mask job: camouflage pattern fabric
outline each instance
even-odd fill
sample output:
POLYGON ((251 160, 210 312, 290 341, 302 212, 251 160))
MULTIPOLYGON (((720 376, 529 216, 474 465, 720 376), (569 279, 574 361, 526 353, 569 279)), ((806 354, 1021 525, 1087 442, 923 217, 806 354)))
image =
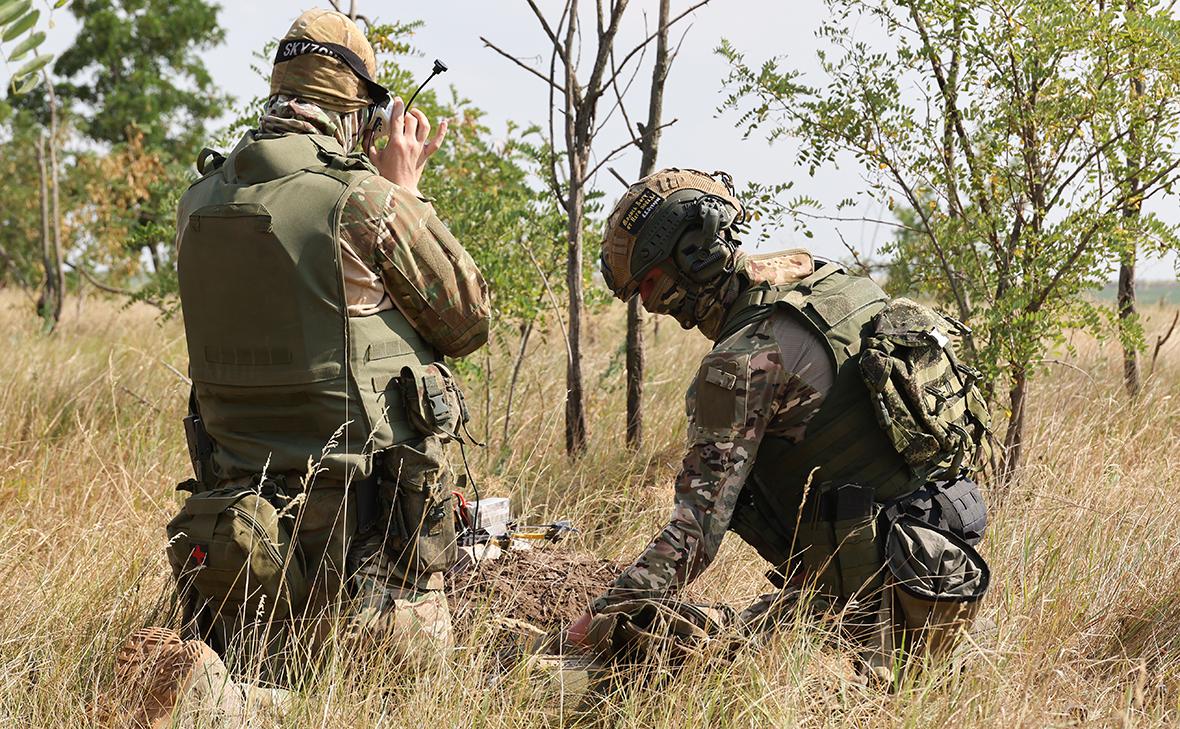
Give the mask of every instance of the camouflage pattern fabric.
MULTIPOLYGON (((474 351, 487 342, 490 312, 489 289, 475 262, 438 217, 433 205, 376 174, 362 181, 346 201, 341 215, 340 232, 347 301, 353 316, 373 313, 396 306, 420 334, 445 356, 461 357, 474 351)), ((344 114, 328 110, 310 102, 282 96, 273 97, 260 121, 261 132, 321 134, 335 137, 347 151, 355 147, 360 134, 359 113, 344 114)))
POLYGON ((403 663, 421 669, 436 663, 445 656, 453 646, 452 623, 441 572, 435 572, 417 584, 404 576, 385 547, 383 534, 376 531, 359 539, 349 553, 354 591, 353 613, 345 639, 356 645, 371 649, 392 650, 403 663))
POLYGON ((375 175, 364 180, 345 204, 341 224, 342 240, 379 271, 386 290, 399 310, 422 336, 446 356, 459 357, 472 353, 487 341, 490 307, 487 284, 474 261, 437 216, 432 205, 382 177, 375 175))
POLYGON ((263 132, 278 133, 324 134, 335 138, 346 152, 355 149, 360 142, 362 130, 361 111, 341 112, 329 110, 316 103, 285 94, 278 94, 270 98, 259 120, 259 130, 263 132))
MULTIPOLYGON (((308 99, 325 108, 345 112, 360 110, 372 103, 366 86, 344 62, 325 55, 314 53, 296 57, 273 66, 270 82, 270 92, 272 96, 284 94, 308 99)), ((337 11, 316 8, 302 13, 292 25, 282 39, 298 39, 342 45, 356 53, 371 76, 376 72, 375 53, 361 29, 347 16, 337 11)))
POLYGON ((816 334, 797 326, 781 312, 742 329, 721 342, 703 360, 687 396, 690 445, 675 483, 674 507, 668 523, 638 558, 590 608, 598 614, 619 601, 667 596, 697 577, 714 559, 733 516, 763 438, 771 435, 795 443, 802 440, 808 423, 821 404, 834 376, 829 360, 814 355, 825 347, 816 334), (783 342, 810 336, 809 346, 784 354, 783 342))

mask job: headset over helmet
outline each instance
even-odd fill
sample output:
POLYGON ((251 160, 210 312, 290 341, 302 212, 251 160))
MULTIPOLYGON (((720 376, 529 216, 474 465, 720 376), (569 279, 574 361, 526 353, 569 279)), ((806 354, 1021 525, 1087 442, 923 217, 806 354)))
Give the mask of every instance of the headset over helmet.
POLYGON ((629 188, 610 215, 603 240, 600 264, 605 281, 616 297, 625 301, 635 294, 644 278, 652 269, 668 261, 673 265, 663 267, 682 287, 698 289, 731 265, 737 243, 732 234, 733 227, 745 221, 745 208, 734 195, 728 175, 714 173, 722 179, 694 170, 669 168, 644 178, 629 188))

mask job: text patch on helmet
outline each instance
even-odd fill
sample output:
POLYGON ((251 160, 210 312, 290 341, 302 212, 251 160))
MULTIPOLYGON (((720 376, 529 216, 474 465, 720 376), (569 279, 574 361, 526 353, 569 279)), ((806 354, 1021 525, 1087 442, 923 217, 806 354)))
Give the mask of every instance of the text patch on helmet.
POLYGON ((618 226, 629 233, 634 234, 644 223, 665 199, 651 189, 645 189, 623 215, 618 226))

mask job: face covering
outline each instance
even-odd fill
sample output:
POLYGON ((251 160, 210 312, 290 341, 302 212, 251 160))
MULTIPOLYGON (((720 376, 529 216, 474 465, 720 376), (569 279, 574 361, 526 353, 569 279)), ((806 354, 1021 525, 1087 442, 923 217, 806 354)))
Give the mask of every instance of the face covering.
POLYGON ((708 282, 698 284, 682 281, 662 270, 654 288, 644 302, 645 309, 651 313, 671 315, 686 329, 696 327, 710 339, 715 340, 724 324, 728 310, 749 283, 745 271, 745 255, 735 251, 735 262, 732 270, 726 270, 708 282))
POLYGON ((263 132, 280 133, 320 134, 334 137, 348 154, 358 146, 363 128, 362 119, 365 110, 343 113, 325 109, 311 102, 280 94, 273 97, 269 100, 259 122, 259 130, 263 132))

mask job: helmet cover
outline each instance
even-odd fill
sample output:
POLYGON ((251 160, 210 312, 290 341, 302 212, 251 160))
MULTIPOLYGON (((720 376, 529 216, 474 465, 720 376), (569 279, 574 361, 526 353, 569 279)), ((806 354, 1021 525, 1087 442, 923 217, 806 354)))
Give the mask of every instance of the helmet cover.
POLYGON ((329 110, 346 113, 362 109, 382 99, 373 98, 383 89, 371 80, 376 71, 375 53, 363 32, 348 16, 333 10, 313 9, 300 14, 280 43, 271 77, 270 96, 285 95, 316 103, 329 110), (350 55, 359 68, 352 69, 343 55, 350 55))
POLYGON ((682 211, 705 198, 712 198, 721 204, 708 207, 721 218, 712 222, 722 230, 745 217, 745 209, 726 184, 703 172, 689 169, 668 168, 645 177, 630 187, 616 205, 609 217, 601 247, 600 265, 606 283, 618 299, 627 300, 636 293, 645 275, 656 266, 673 257, 678 242, 688 226, 707 222, 685 216, 682 211))

